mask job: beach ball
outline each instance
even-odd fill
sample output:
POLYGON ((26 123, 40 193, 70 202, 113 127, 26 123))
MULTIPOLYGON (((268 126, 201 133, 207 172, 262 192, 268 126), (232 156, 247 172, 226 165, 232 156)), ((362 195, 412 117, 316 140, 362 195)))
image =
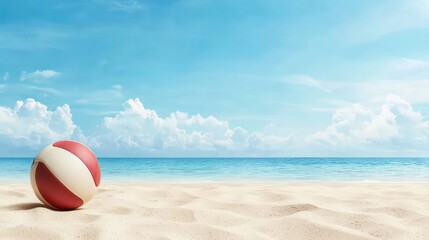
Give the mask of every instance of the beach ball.
POLYGON ((36 157, 32 163, 30 177, 32 188, 39 200, 49 207, 60 210, 70 210, 78 208, 88 202, 94 195, 100 183, 101 176, 100 167, 96 157, 90 149, 81 143, 74 141, 65 140, 56 142, 44 148, 36 157))

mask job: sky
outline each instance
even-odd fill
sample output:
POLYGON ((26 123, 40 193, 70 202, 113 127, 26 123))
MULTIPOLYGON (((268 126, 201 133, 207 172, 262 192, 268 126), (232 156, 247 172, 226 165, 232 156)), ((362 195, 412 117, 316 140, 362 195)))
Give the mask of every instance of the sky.
POLYGON ((63 1, 59 0, 0 1, 0 128, 0 156, 33 156, 49 143, 64 139, 73 139, 88 145, 98 156, 133 157, 325 157, 429 156, 429 0, 397 1, 272 0, 264 1, 184 0, 180 1, 108 0, 63 1))

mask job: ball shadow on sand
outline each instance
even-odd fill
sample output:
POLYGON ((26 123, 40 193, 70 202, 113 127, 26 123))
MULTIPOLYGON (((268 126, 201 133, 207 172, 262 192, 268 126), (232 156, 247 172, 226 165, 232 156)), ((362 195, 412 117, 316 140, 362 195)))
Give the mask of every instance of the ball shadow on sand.
POLYGON ((10 210, 10 211, 14 211, 31 210, 37 208, 41 208, 52 209, 46 206, 41 203, 20 203, 16 204, 13 204, 8 206, 4 206, 3 209, 10 210))
POLYGON ((2 207, 0 209, 3 209, 11 211, 23 211, 30 210, 38 208, 43 208, 48 209, 54 211, 60 212, 77 211, 81 210, 81 208, 68 210, 60 210, 52 208, 41 203, 36 203, 32 202, 34 203, 20 203, 2 207))

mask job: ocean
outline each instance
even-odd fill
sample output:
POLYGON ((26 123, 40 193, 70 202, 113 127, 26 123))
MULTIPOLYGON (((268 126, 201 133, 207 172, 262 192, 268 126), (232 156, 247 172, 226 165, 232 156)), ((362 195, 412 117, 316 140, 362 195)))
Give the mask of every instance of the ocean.
MULTIPOLYGON (((171 181, 175 182, 198 181, 296 181, 370 181, 415 182, 429 182, 429 158, 99 158, 102 174, 102 181, 122 181, 126 182, 153 181, 171 181)), ((17 181, 22 182, 29 181, 29 176, 32 158, 0 158, 0 181, 17 181)))

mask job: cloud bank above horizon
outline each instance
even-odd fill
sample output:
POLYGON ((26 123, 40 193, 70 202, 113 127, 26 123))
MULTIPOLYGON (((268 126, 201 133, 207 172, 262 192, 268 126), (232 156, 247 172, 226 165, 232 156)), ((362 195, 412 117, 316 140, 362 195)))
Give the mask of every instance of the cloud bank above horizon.
POLYGON ((424 120, 421 113, 414 110, 411 104, 397 95, 390 94, 376 111, 357 103, 339 108, 332 116, 332 124, 321 130, 307 136, 279 135, 249 131, 239 126, 232 127, 228 122, 212 116, 190 115, 184 112, 176 111, 165 117, 160 117, 155 110, 146 108, 139 98, 127 100, 123 105, 123 109, 117 113, 104 118, 92 131, 83 132, 73 121, 70 105, 64 104, 51 111, 42 103, 30 98, 23 101, 17 101, 14 107, 0 106, 0 139, 3 147, 0 154, 4 155, 11 154, 34 153, 50 143, 64 139, 70 139, 80 141, 86 144, 101 156, 158 156, 162 157, 171 156, 181 157, 192 156, 207 156, 211 157, 244 156, 256 157, 271 156, 333 156, 347 154, 347 150, 363 153, 372 153, 376 156, 396 156, 405 154, 414 155, 427 152, 429 140, 429 121, 424 120), (309 152, 300 152, 307 148, 309 152), (338 153, 335 148, 343 150, 338 153), (327 155, 329 148, 331 153, 327 155))

